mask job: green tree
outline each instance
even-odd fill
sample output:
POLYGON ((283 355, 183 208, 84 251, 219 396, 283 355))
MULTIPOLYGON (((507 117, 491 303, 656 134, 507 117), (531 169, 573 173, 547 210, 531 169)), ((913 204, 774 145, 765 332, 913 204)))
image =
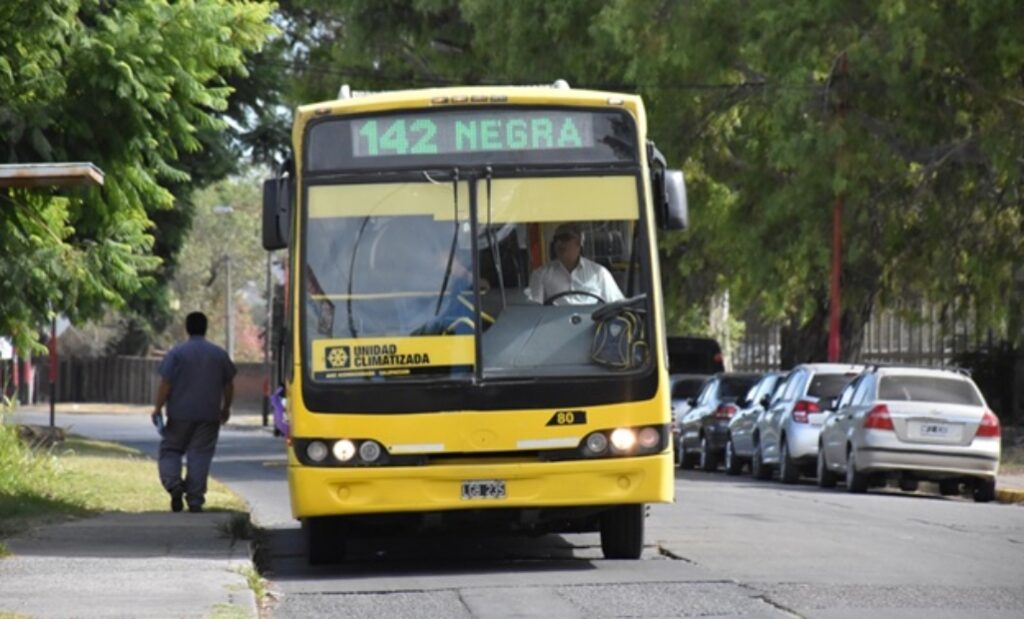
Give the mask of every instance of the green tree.
POLYGON ((562 77, 576 86, 638 91, 647 101, 651 134, 672 162, 682 162, 689 179, 693 227, 689 232, 664 236, 661 248, 670 326, 693 329, 705 320, 707 300, 728 289, 737 314, 755 313, 788 326, 783 358, 789 363, 825 357, 833 206, 838 195, 845 197, 842 326, 844 358, 857 358, 864 322, 876 306, 895 307, 909 298, 956 308, 977 306, 982 325, 1014 323, 1024 254, 1024 198, 1022 194, 1024 133, 1024 14, 1014 1, 927 3, 844 1, 696 0, 692 2, 621 0, 408 0, 326 2, 292 1, 283 11, 292 36, 308 45, 288 61, 298 68, 288 96, 303 101, 334 97, 338 83, 348 81, 370 89, 453 83, 543 83, 562 77))
POLYGON ((196 212, 192 230, 181 251, 179 267, 169 289, 173 298, 171 327, 156 338, 156 343, 165 348, 186 337, 184 326, 185 316, 192 311, 203 311, 210 320, 207 337, 212 341, 223 343, 225 338, 226 295, 231 293, 234 303, 235 341, 235 359, 255 361, 263 358, 262 340, 252 335, 262 332, 263 307, 253 307, 265 298, 265 279, 266 255, 261 244, 260 220, 262 212, 261 178, 266 178, 266 171, 252 169, 213 184, 195 195, 196 212), (226 260, 231 261, 231 290, 226 289, 226 260), (247 302, 246 296, 255 297, 247 302))
POLYGON ((226 78, 243 71, 245 54, 256 51, 273 29, 267 20, 272 7, 268 3, 197 0, 182 2, 135 0, 113 3, 96 0, 51 0, 47 2, 17 2, 0 4, 0 139, 7 162, 82 160, 95 162, 107 173, 104 187, 58 197, 47 191, 7 191, 0 199, 0 332, 13 334, 21 347, 32 342, 34 328, 46 319, 50 307, 78 321, 99 315, 109 305, 121 306, 135 294, 151 294, 161 261, 155 257, 152 213, 174 209, 173 188, 188 182, 189 174, 178 162, 202 148, 204 135, 225 129, 217 114, 226 108, 231 89, 226 78))

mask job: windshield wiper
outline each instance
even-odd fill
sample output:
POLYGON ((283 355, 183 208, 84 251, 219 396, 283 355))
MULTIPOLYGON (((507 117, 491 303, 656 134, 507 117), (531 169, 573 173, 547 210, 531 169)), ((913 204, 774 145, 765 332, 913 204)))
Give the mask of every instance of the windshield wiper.
POLYGON ((507 306, 506 293, 503 278, 503 271, 501 261, 499 242, 492 228, 492 184, 493 170, 491 166, 487 166, 486 173, 487 213, 487 221, 486 228, 488 236, 488 240, 491 250, 492 261, 494 265, 498 282, 502 303, 502 310, 507 306))
POLYGON ((438 298, 435 310, 435 316, 439 315, 451 275, 453 263, 458 244, 459 224, 459 209, 458 196, 459 170, 457 167, 453 169, 453 189, 454 193, 453 204, 454 213, 453 214, 454 228, 453 235, 442 285, 438 298))

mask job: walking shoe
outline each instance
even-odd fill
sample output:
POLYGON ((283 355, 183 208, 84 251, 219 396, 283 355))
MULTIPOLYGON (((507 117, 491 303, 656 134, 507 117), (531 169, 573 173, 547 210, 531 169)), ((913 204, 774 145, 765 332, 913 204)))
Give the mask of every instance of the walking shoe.
POLYGON ((202 513, 204 508, 200 505, 189 505, 189 512, 192 513, 202 513))
POLYGON ((182 493, 178 492, 171 492, 171 499, 170 506, 172 512, 182 512, 184 505, 182 495, 182 493))

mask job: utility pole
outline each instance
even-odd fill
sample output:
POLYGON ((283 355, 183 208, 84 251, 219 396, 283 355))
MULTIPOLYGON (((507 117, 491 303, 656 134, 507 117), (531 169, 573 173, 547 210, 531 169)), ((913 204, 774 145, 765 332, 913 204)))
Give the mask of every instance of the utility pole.
POLYGON ((225 348, 230 358, 234 359, 234 307, 232 289, 232 259, 230 254, 225 254, 224 261, 226 274, 225 281, 225 348))
MULTIPOLYGON (((840 339, 841 315, 841 279, 842 257, 842 220, 845 198, 844 191, 840 191, 836 198, 833 215, 833 228, 832 251, 830 309, 828 349, 828 362, 838 362, 841 354, 840 339)), ((846 110, 846 97, 848 61, 846 52, 843 52, 838 60, 836 75, 839 86, 838 121, 842 128, 846 110)), ((843 162, 843 146, 839 145, 838 162, 840 175, 845 173, 843 162)))
MULTIPOLYGON (((231 255, 226 251, 222 258, 225 270, 225 349, 231 359, 234 357, 234 308, 231 280, 232 260, 231 255)), ((219 215, 230 215, 234 212, 234 208, 228 205, 219 205, 212 208, 213 213, 219 215)))

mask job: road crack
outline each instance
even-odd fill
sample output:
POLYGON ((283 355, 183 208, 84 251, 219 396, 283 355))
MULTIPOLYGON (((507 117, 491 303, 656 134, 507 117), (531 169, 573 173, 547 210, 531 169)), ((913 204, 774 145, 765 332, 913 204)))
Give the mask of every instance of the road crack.
POLYGON ((769 594, 762 591, 753 586, 737 581, 732 581, 737 586, 754 594, 750 597, 759 601, 794 619, 804 619, 806 618, 795 610, 780 603, 772 599, 769 594))

